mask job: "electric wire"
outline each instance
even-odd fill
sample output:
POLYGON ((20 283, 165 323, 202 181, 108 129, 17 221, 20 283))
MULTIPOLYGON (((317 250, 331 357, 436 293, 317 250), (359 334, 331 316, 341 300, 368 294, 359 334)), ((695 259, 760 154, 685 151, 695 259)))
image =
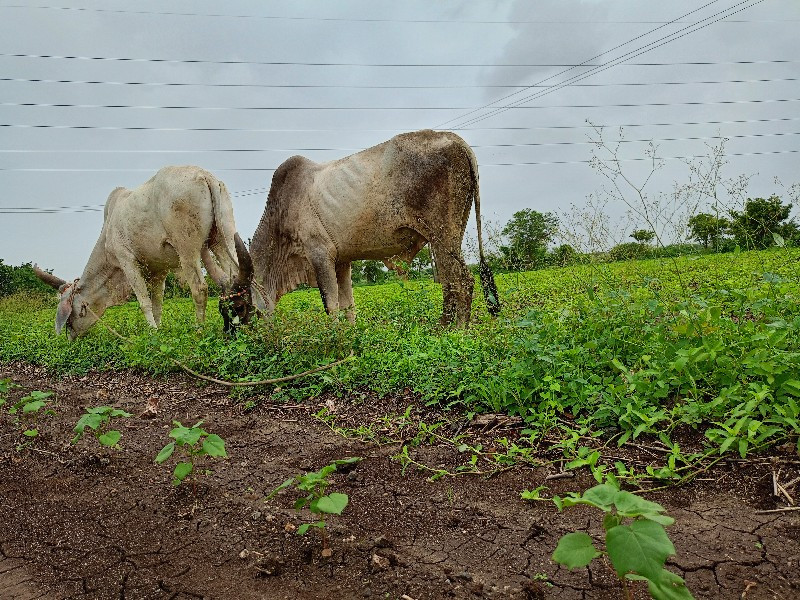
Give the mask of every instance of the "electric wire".
MULTIPOLYGON (((729 14, 710 21, 722 13, 736 14, 763 2, 765 0, 757 0, 751 4, 747 4, 751 0, 744 0, 735 5, 670 34, 638 48, 597 67, 593 68, 589 71, 572 77, 555 85, 549 89, 538 92, 513 103, 514 107, 522 103, 537 99, 561 89, 588 77, 607 70, 631 58, 635 58, 641 55, 705 28, 723 19, 729 14), (739 7, 743 4, 747 5, 731 13, 731 9, 739 7)), ((504 112, 513 107, 498 107, 487 114, 473 118, 465 122, 460 123, 461 126, 467 126, 504 112)), ((459 121, 461 119, 454 119, 447 122, 459 121)), ((468 115, 476 111, 471 111, 468 115)))
MULTIPOLYGON (((45 6, 15 5, 0 5, 0 8, 17 9, 31 9, 119 14, 153 15, 158 16, 179 16, 242 19, 304 21, 340 22, 389 23, 444 24, 499 24, 503 25, 514 24, 657 24, 666 22, 651 20, 605 20, 601 21, 587 20, 470 20, 448 19, 405 19, 334 17, 304 17, 281 15, 234 14, 214 13, 201 13, 170 11, 155 11, 82 7, 45 6)), ((725 20, 729 23, 773 23, 796 22, 796 19, 769 19, 749 20, 725 20)))

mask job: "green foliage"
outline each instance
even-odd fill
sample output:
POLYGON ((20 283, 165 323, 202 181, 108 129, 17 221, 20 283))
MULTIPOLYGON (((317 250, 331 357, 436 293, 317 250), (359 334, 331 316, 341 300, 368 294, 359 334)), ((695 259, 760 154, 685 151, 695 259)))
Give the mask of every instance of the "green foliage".
POLYGON ((609 252, 610 259, 614 261, 630 260, 648 258, 653 257, 653 248, 644 243, 638 242, 621 243, 613 247, 609 252))
POLYGON ((35 275, 31 263, 26 263, 18 267, 4 264, 2 258, 0 258, 0 299, 18 293, 26 293, 44 296, 51 296, 53 293, 53 289, 43 282, 35 275))
POLYGON ((720 244, 723 237, 730 227, 730 223, 727 219, 708 213, 699 213, 691 217, 688 221, 688 225, 690 229, 690 239, 693 239, 702 244, 705 249, 712 248, 717 252, 720 248, 720 244))
POLYGON ((85 412, 79 419, 74 429, 75 435, 72 440, 72 444, 76 444, 84 434, 87 427, 93 432, 94 436, 102 446, 106 447, 120 449, 119 442, 121 438, 121 432, 117 430, 112 430, 108 429, 112 418, 117 418, 121 417, 126 418, 132 416, 131 413, 108 406, 86 408, 85 412))
MULTIPOLYGON (((13 417, 14 425, 27 440, 18 444, 15 449, 19 451, 29 446, 39 434, 38 423, 39 416, 43 415, 54 414, 53 408, 48 408, 50 398, 55 392, 35 390, 7 407, 7 413, 13 417)), ((6 395, 12 389, 20 387, 7 378, 0 382, 0 407, 7 403, 6 395)))
POLYGON ((287 479, 267 496, 266 501, 270 500, 283 490, 292 486, 305 495, 297 500, 294 505, 295 510, 309 509, 312 514, 317 515, 317 521, 302 524, 297 531, 298 535, 304 535, 312 527, 319 529, 322 536, 323 552, 328 549, 325 515, 335 514, 340 515, 349 502, 349 498, 346 494, 334 492, 326 495, 326 490, 332 484, 328 477, 340 467, 351 467, 362 460, 359 456, 337 460, 315 472, 310 472, 287 479))
POLYGON ((664 568, 667 558, 676 552, 664 528, 675 521, 666 515, 662 506, 620 489, 613 477, 581 494, 573 493, 563 498, 557 496, 552 499, 560 510, 580 504, 596 507, 604 513, 605 548, 596 548, 591 537, 583 532, 570 533, 561 538, 552 556, 553 560, 570 568, 582 568, 598 557, 607 556, 620 580, 626 598, 632 598, 629 581, 647 580, 650 595, 657 600, 687 600, 693 598, 682 578, 664 568))
POLYGON ((525 270, 544 266, 547 246, 557 232, 558 226, 558 218, 551 213, 543 213, 530 209, 524 209, 513 214, 512 218, 502 230, 502 235, 507 236, 509 243, 500 249, 510 270, 525 270))
POLYGON ((778 196, 773 195, 766 199, 762 198, 747 199, 743 211, 731 211, 732 221, 730 225, 730 230, 736 242, 740 247, 750 249, 762 249, 777 245, 782 245, 778 240, 784 240, 797 237, 799 229, 794 222, 786 222, 791 212, 792 204, 783 205, 778 196))
MULTIPOLYGON (((228 458, 225 446, 225 441, 218 434, 211 434, 201 427, 203 421, 201 420, 191 427, 186 427, 178 421, 173 421, 174 426, 169 435, 174 441, 167 444, 155 457, 155 463, 161 464, 168 460, 177 449, 185 459, 177 463, 173 472, 173 485, 178 486, 191 475, 192 492, 196 497, 196 484, 201 473, 196 467, 197 460, 207 457, 228 458)), ((208 474, 207 470, 201 474, 208 474)))
MULTIPOLYGON (((280 399, 291 402, 326 392, 345 394, 367 389, 377 394, 415 393, 426 403, 468 411, 502 413, 522 417, 528 433, 516 445, 536 445, 543 434, 561 438, 566 461, 590 460, 598 445, 585 441, 592 434, 622 445, 648 436, 672 449, 660 466, 618 468, 598 458, 593 465, 576 463, 600 476, 611 470, 632 481, 655 479, 679 483, 696 471, 698 462, 744 451, 748 457, 773 445, 798 442, 796 373, 800 372, 800 249, 778 248, 764 251, 685 256, 674 259, 588 264, 497 276, 504 305, 502 319, 489 320, 481 294, 475 293, 472 324, 467 331, 443 330, 437 325, 441 310, 441 286, 427 279, 355 288, 358 322, 354 325, 326 316, 317 289, 300 290, 284 296, 270 320, 243 329, 233 342, 223 339, 219 314, 210 304, 207 324, 197 327, 191 300, 166 300, 161 329, 150 330, 135 302, 108 310, 102 321, 133 341, 125 344, 99 325, 74 343, 53 335, 54 302, 43 305, 18 296, 0 300, 0 362, 25 360, 62 373, 85 373, 90 370, 134 369, 152 376, 163 376, 177 368, 160 354, 162 348, 192 369, 226 379, 253 380, 296 374, 354 353, 355 359, 332 369, 281 386, 280 399), (697 430, 707 447, 691 453, 673 444, 675 431, 697 430)), ((234 392, 242 400, 261 392, 257 389, 234 392)))
POLYGON ((655 232, 651 230, 640 229, 632 232, 629 237, 633 238, 637 242, 646 244, 652 241, 655 237, 655 232))

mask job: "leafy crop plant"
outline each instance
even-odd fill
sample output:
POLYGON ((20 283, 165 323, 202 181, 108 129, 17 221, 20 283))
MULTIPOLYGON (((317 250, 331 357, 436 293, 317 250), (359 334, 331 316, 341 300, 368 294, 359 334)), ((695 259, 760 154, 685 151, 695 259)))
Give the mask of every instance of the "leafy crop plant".
POLYGON ((325 519, 325 515, 335 514, 340 515, 349 502, 349 498, 347 494, 335 492, 325 495, 326 490, 331 483, 328 478, 339 467, 351 467, 362 460, 360 456, 337 460, 315 472, 310 472, 287 479, 267 496, 266 500, 270 500, 283 490, 294 485, 296 489, 307 494, 306 496, 298 499, 294 505, 295 510, 301 510, 307 507, 312 514, 317 515, 318 521, 302 524, 297 531, 298 535, 305 535, 310 528, 314 527, 319 529, 322 537, 322 557, 331 557, 332 552, 329 546, 325 519))
POLYGON ((196 466, 196 461, 206 456, 228 458, 224 439, 216 434, 211 434, 200 427, 204 421, 201 420, 191 427, 186 427, 178 421, 173 421, 174 428, 170 431, 169 435, 174 441, 166 445, 158 454, 155 459, 156 464, 161 464, 171 457, 176 448, 186 456, 187 460, 176 463, 173 475, 173 485, 178 486, 191 474, 192 493, 196 498, 197 492, 197 480, 200 474, 209 474, 209 470, 200 471, 196 466))
POLYGON ((673 524, 675 520, 664 514, 665 509, 661 505, 644 499, 630 492, 620 490, 615 479, 611 478, 604 483, 595 486, 582 493, 572 493, 563 499, 557 496, 552 499, 560 510, 574 505, 583 504, 596 507, 604 512, 605 550, 596 549, 591 537, 586 532, 575 532, 563 535, 552 557, 554 561, 571 568, 586 567, 594 558, 607 557, 620 581, 624 600, 632 600, 633 592, 630 581, 647 581, 649 594, 656 600, 689 600, 694 599, 682 578, 664 568, 666 559, 675 553, 675 549, 665 530, 665 526, 673 524))
POLYGON ((121 436, 121 432, 117 430, 107 428, 110 423, 112 418, 130 417, 131 413, 108 406, 101 406, 99 407, 87 408, 85 413, 80 417, 74 429, 75 435, 72 440, 72 444, 76 444, 84 434, 87 427, 91 430, 98 441, 102 446, 111 448, 120 449, 119 442, 121 436))

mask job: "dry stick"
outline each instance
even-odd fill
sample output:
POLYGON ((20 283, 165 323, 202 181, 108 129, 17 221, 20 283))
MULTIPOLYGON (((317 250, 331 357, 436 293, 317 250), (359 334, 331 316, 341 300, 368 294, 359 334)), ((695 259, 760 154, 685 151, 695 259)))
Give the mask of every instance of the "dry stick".
MULTIPOLYGON (((201 374, 193 370, 181 362, 167 355, 159 350, 158 351, 174 364, 193 376, 197 378, 215 383, 227 387, 250 387, 264 385, 272 385, 301 378, 315 373, 329 369, 350 360, 354 357, 353 351, 345 358, 301 373, 277 378, 256 381, 240 382, 233 382, 222 380, 201 374)), ((127 338, 102 321, 98 315, 87 305, 87 309, 97 318, 99 323, 111 333, 121 340, 127 343, 131 343, 131 339, 127 338)))
POLYGON ((755 511, 755 514, 761 514, 780 513, 785 512, 800 511, 800 506, 792 506, 794 507, 789 507, 767 510, 763 510, 755 511))

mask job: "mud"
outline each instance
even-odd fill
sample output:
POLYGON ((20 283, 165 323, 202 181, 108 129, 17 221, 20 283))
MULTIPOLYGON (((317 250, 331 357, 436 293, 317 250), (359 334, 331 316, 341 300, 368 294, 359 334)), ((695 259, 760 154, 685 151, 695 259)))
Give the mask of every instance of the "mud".
MULTIPOLYGON (((568 571, 549 560, 561 534, 583 528, 599 539, 602 521, 592 509, 575 507, 560 515, 552 503, 521 501, 519 491, 546 484, 552 494, 586 489, 595 483, 588 475, 544 481, 556 468, 516 466, 489 478, 467 474, 428 482, 429 473, 408 468, 404 475, 396 459, 402 443, 367 443, 343 437, 313 416, 322 406, 380 433, 385 415, 402 414, 414 395, 310 399, 301 405, 275 405, 266 398, 249 412, 224 392, 178 376, 158 381, 128 373, 93 374, 85 377, 53 378, 40 368, 18 364, 0 366, 0 377, 11 377, 24 388, 11 394, 13 399, 33 389, 55 391, 55 414, 39 420, 40 435, 29 448, 16 449, 23 438, 4 409, 0 416, 0 599, 236 599, 387 598, 409 600, 486 598, 507 599, 620 599, 621 591, 610 568, 597 560, 587 569, 568 571), (328 519, 332 555, 324 558, 318 530, 299 537, 295 529, 312 516, 292 509, 298 495, 288 490, 269 502, 264 497, 287 478, 349 456, 364 457, 353 470, 333 475, 331 490, 349 494, 350 503, 341 516, 328 519), (225 438, 230 459, 205 461, 210 473, 202 478, 194 495, 190 485, 171 486, 172 459, 165 466, 153 463, 175 419, 190 425, 203 418, 206 429, 225 438), (114 405, 135 415, 121 423, 121 451, 104 450, 92 437, 70 445, 73 428, 85 406, 114 405)), ((772 494, 772 472, 780 468, 784 482, 800 475, 798 456, 777 452, 753 461, 724 461, 689 486, 647 496, 665 505, 677 523, 668 529, 677 551, 667 567, 684 577, 696 598, 794 599, 800 597, 800 512, 762 512, 786 506, 772 494)), ((452 469, 466 459, 450 444, 414 447, 414 458, 430 466, 452 469)), ((645 587, 638 587, 636 598, 647 598, 645 587)), ((430 413, 427 423, 442 416, 430 413)))

